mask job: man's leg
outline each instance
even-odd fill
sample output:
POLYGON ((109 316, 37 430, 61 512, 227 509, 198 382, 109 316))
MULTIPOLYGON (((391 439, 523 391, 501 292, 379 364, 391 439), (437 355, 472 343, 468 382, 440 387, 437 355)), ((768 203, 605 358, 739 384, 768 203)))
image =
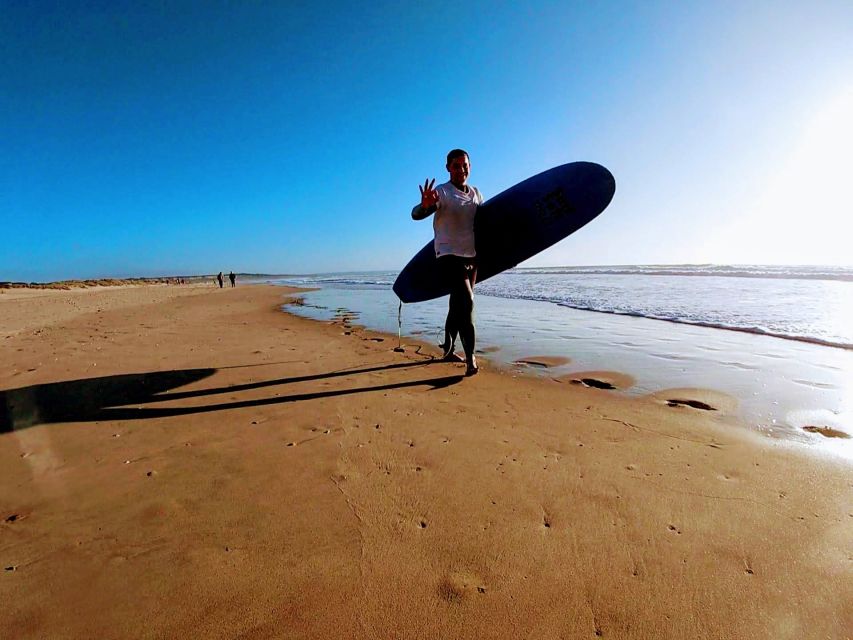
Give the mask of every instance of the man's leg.
POLYGON ((448 304, 448 311, 445 323, 444 340, 440 345, 443 351, 443 359, 450 361, 462 361, 454 352, 456 339, 458 334, 457 308, 458 304, 457 298, 458 294, 455 284, 459 276, 459 268, 458 259, 454 256, 444 256, 438 259, 442 274, 442 278, 452 283, 448 304))
POLYGON ((454 297, 456 294, 452 292, 450 298, 448 310, 445 325, 444 341, 440 346, 443 350, 443 359, 453 361, 462 361, 455 353, 455 343, 458 332, 456 324, 454 309, 455 304, 454 297))
POLYGON ((474 323, 474 310, 473 287, 472 279, 469 279, 469 273, 467 272, 460 288, 459 302, 458 321, 459 332, 461 336, 464 349, 467 366, 466 371, 466 376, 475 375, 478 371, 478 367, 476 362, 475 351, 476 333, 474 323))

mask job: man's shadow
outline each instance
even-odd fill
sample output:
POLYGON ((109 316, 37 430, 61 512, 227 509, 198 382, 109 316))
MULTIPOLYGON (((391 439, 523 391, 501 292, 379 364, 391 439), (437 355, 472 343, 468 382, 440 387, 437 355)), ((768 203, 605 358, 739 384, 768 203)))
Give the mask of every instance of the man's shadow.
POLYGON ((427 386, 434 389, 446 387, 461 381, 465 376, 455 375, 370 386, 296 394, 249 400, 223 402, 198 406, 147 407, 126 405, 143 405, 156 402, 175 401, 287 384, 387 370, 422 366, 440 362, 434 358, 413 363, 409 362, 278 379, 228 386, 169 393, 169 390, 184 386, 212 376, 218 369, 209 368, 127 374, 52 383, 0 391, 0 433, 51 423, 147 419, 278 404, 376 391, 384 391, 417 386, 427 386))

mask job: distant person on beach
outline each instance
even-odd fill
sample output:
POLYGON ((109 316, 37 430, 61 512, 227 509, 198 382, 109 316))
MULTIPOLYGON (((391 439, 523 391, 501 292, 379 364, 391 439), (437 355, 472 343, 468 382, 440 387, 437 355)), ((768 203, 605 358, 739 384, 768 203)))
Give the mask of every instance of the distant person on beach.
POLYGON ((231 287, 235 287, 236 277, 232 270, 229 274, 229 278, 231 285, 231 287))
POLYGON ((484 200, 477 188, 466 184, 471 167, 468 153, 460 148, 448 152, 446 163, 450 178, 448 182, 434 188, 435 179, 425 181, 423 186, 419 186, 422 201, 413 208, 411 215, 414 220, 422 220, 434 213, 433 227, 435 236, 434 247, 439 267, 453 284, 449 301, 449 308, 445 326, 445 336, 442 345, 444 359, 450 361, 459 360, 454 352, 456 336, 461 336, 466 362, 466 377, 478 373, 475 355, 474 297, 473 292, 477 274, 474 228, 474 221, 477 208, 484 200))
POLYGON ((217 280, 220 288, 223 288, 223 276, 222 272, 219 272, 217 276, 217 280))

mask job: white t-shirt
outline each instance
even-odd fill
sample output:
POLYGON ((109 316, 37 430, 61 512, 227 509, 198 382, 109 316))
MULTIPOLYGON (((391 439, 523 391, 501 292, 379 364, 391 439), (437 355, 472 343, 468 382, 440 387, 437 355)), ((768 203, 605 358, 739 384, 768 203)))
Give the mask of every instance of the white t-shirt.
POLYGON ((477 188, 469 185, 467 194, 455 187, 450 181, 435 188, 439 196, 433 223, 435 238, 434 244, 436 256, 453 255, 465 257, 476 257, 474 223, 477 206, 483 203, 482 196, 477 188))

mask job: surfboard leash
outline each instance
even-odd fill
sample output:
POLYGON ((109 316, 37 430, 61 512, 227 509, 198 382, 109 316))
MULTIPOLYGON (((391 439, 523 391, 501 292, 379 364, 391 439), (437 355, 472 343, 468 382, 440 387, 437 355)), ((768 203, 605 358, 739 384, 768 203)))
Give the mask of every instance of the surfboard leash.
POLYGON ((397 352, 403 352, 404 350, 401 344, 401 338, 402 316, 402 300, 400 300, 398 308, 398 343, 397 347, 392 351, 397 352))

